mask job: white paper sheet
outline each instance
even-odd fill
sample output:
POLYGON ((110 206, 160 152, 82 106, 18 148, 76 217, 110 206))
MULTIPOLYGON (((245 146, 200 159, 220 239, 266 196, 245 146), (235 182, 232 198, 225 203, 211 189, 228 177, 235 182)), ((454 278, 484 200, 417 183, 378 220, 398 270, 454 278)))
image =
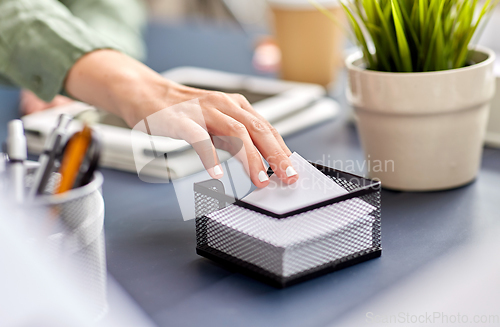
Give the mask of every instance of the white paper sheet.
POLYGON ((278 214, 282 214, 346 194, 348 192, 313 166, 295 151, 290 157, 293 166, 300 176, 296 183, 289 185, 282 183, 274 173, 270 179, 270 183, 267 187, 256 190, 242 199, 243 201, 274 213, 278 214))
POLYGON ((266 216, 248 209, 233 205, 208 215, 207 230, 207 243, 211 247, 238 258, 256 265, 273 273, 287 277, 295 274, 370 248, 373 242, 373 223, 375 218, 368 213, 376 208, 356 197, 345 201, 310 211, 288 218, 279 219, 266 216))
POLYGON ((267 216, 252 210, 233 205, 227 207, 209 214, 208 217, 213 220, 240 232, 276 246, 285 248, 299 243, 306 242, 325 235, 332 232, 341 230, 354 223, 367 215, 375 209, 375 207, 360 199, 354 198, 348 200, 286 218, 279 219, 267 216))

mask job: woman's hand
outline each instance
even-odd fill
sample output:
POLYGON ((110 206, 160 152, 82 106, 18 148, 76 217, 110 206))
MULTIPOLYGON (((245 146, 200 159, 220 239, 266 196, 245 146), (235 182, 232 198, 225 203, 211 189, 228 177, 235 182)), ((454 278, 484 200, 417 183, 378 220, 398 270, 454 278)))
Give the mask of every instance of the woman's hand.
MULTIPOLYGON (((288 157, 291 153, 278 133, 265 119, 256 112, 244 97, 238 94, 228 94, 191 88, 169 81, 139 62, 118 52, 110 50, 100 50, 88 54, 77 61, 68 74, 65 85, 68 92, 76 98, 119 115, 132 127, 149 116, 154 115, 154 133, 161 135, 185 140, 192 145, 199 155, 205 167, 214 179, 222 176, 214 145, 210 142, 204 142, 215 136, 228 136, 242 140, 248 164, 243 162, 254 184, 259 187, 265 187, 269 182, 259 151, 280 179, 289 185, 299 179, 288 157)), ((219 141, 225 138, 212 138, 219 141)))
POLYGON ((57 95, 52 101, 48 103, 40 99, 32 92, 28 90, 22 89, 20 96, 20 110, 22 114, 29 114, 45 110, 54 107, 72 103, 74 101, 67 97, 61 95, 57 95))

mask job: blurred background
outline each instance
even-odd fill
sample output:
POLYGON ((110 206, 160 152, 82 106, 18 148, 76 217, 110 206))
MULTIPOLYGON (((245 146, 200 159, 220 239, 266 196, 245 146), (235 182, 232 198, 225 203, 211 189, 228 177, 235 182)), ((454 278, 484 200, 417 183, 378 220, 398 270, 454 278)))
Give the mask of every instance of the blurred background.
MULTIPOLYGON (((308 3, 302 9, 298 6, 287 8, 282 5, 288 1, 244 0, 146 0, 149 22, 146 34, 146 40, 158 40, 158 33, 163 33, 164 44, 147 42, 149 50, 146 63, 154 69, 161 71, 181 65, 191 65, 241 73, 262 75, 300 81, 317 83, 329 87, 331 93, 337 79, 337 68, 343 66, 343 56, 356 50, 337 25, 321 14, 308 3), (333 42, 331 36, 335 39, 335 44, 330 44, 328 54, 333 57, 333 63, 317 62, 318 70, 333 65, 330 80, 325 81, 325 77, 307 77, 304 72, 286 72, 291 64, 297 67, 296 58, 288 59, 288 53, 304 47, 310 48, 308 53, 303 56, 325 52, 309 43, 311 38, 323 43, 333 42), (234 48, 223 47, 224 51, 234 52, 231 62, 224 63, 224 67, 220 67, 212 57, 218 46, 217 42, 210 45, 209 41, 218 41, 222 44, 233 44, 234 48), (193 51, 200 50, 207 52, 205 56, 187 56, 184 50, 182 59, 175 56, 175 47, 190 47, 193 51), (287 22, 286 12, 297 12, 298 8, 302 16, 315 14, 314 20, 301 21, 294 15, 294 26, 287 22), (237 51, 240 46, 252 49, 252 57, 245 51, 237 51), (169 57, 157 58, 158 48, 163 48, 163 53, 169 57), (290 40, 291 35, 298 40, 293 45, 290 40), (184 38, 203 35, 208 38, 184 38), (288 38, 281 30, 287 30, 288 38), (246 44, 241 44, 243 39, 247 40, 246 44), (246 38, 240 38, 242 33, 246 38)), ((481 37, 472 42, 489 47, 498 53, 500 49, 500 37, 497 32, 500 28, 500 9, 497 8, 482 33, 481 37)), ((341 24, 346 26, 343 14, 332 1, 320 1, 335 14, 341 24)), ((308 68, 311 69, 311 63, 319 59, 311 56, 308 68)), ((338 95, 342 90, 336 90, 338 95)))
POLYGON ((267 29, 267 2, 264 0, 169 0, 146 0, 150 16, 153 20, 167 22, 180 22, 188 20, 191 22, 199 21, 200 22, 214 22, 222 25, 229 22, 230 24, 239 23, 243 24, 248 28, 264 31, 267 29))
MULTIPOLYGON (((146 32, 146 42, 149 48, 147 63, 156 70, 165 70, 180 65, 196 65, 208 68, 223 68, 218 67, 211 55, 217 46, 221 46, 225 39, 231 39, 234 45, 234 49, 224 47, 224 51, 234 52, 241 44, 241 34, 245 35, 249 41, 245 46, 257 48, 259 41, 264 41, 272 33, 271 18, 267 0, 146 0, 150 24, 146 32), (193 57, 176 58, 174 49, 170 58, 155 58, 157 48, 167 47, 173 49, 188 46, 193 50, 193 57), (151 44, 147 40, 156 39, 158 33, 164 33, 165 44, 151 44), (221 43, 211 45, 207 42, 207 38, 213 38, 221 43), (202 59, 196 54, 198 49, 206 52, 202 59)), ((270 68, 259 69, 249 65, 253 60, 246 55, 240 54, 232 60, 239 62, 228 69, 234 72, 243 73, 275 73, 277 69, 276 65, 279 58, 270 63, 270 68)), ((185 55, 190 51, 181 51, 185 55)))

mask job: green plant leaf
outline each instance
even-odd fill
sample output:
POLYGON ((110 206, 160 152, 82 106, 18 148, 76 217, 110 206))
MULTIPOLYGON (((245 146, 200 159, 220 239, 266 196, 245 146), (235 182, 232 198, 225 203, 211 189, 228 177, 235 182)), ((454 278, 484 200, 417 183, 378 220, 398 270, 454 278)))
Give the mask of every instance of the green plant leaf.
POLYGON ((397 41, 399 49, 403 67, 403 71, 407 72, 411 72, 413 71, 412 67, 412 63, 410 51, 408 44, 403 26, 402 20, 402 16, 399 5, 395 0, 391 0, 395 28, 397 37, 397 41))
POLYGON ((398 71, 402 71, 403 68, 400 57, 397 50, 397 45, 396 47, 397 42, 394 36, 394 32, 391 30, 389 20, 385 16, 377 0, 373 0, 374 4, 382 26, 385 33, 386 42, 388 43, 389 50, 392 56, 395 65, 398 71))
POLYGON ((437 12, 435 13, 436 17, 436 20, 434 24, 433 32, 431 37, 427 54, 427 58, 426 58, 423 70, 424 72, 429 70, 432 58, 436 59, 438 58, 434 56, 435 52, 436 43, 438 42, 439 33, 441 33, 441 17, 445 2, 444 0, 438 3, 433 0, 437 7, 437 12))
POLYGON ((460 49, 458 57, 454 63, 453 68, 457 68, 462 67, 466 64, 466 61, 468 53, 468 47, 469 43, 473 36, 477 28, 481 22, 486 13, 487 13, 493 8, 489 6, 491 5, 491 0, 486 0, 483 6, 479 16, 475 24, 469 30, 465 37, 460 49))
MULTIPOLYGON (((460 68, 466 65, 470 50, 478 38, 491 16, 492 10, 499 4, 500 0, 341 0, 341 4, 346 14, 352 32, 351 37, 363 52, 363 59, 368 69, 392 72, 420 72, 460 68), (370 48, 372 43, 375 50, 372 54, 370 48)), ((316 3, 316 0, 308 0, 326 15, 338 23, 332 13, 316 3)))
POLYGON ((367 61, 368 67, 369 69, 375 66, 372 54, 370 53, 366 40, 360 27, 358 23, 352 13, 350 9, 342 2, 341 3, 342 7, 343 7, 354 30, 358 45, 360 46, 363 53, 364 57, 367 61))

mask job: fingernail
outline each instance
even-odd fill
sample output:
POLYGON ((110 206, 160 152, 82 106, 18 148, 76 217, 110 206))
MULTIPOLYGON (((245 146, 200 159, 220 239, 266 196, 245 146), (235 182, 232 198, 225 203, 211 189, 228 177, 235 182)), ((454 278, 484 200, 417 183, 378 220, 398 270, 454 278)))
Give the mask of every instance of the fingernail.
POLYGON ((293 167, 291 166, 290 166, 286 168, 286 173, 287 177, 291 177, 292 176, 297 175, 297 173, 293 167))
POLYGON ((260 182, 264 182, 269 180, 269 178, 265 171, 260 171, 258 175, 258 178, 260 182))
POLYGON ((219 167, 218 165, 214 167, 214 173, 217 177, 218 176, 223 174, 221 167, 220 169, 220 165, 219 167))

